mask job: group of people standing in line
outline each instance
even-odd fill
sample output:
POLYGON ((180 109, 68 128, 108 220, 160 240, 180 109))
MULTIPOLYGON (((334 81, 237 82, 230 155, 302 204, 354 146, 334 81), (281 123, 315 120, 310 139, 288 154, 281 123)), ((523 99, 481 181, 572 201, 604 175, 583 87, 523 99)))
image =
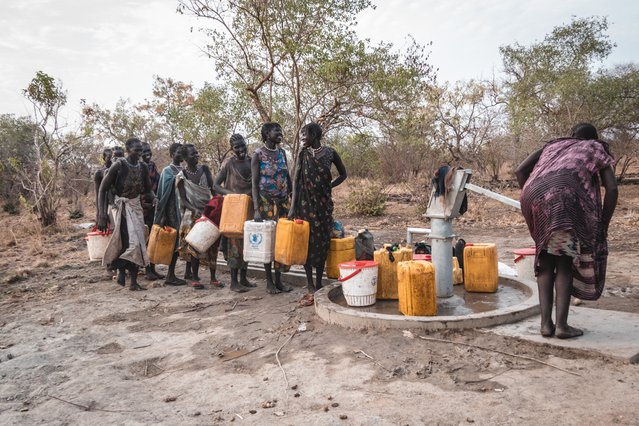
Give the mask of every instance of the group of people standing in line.
MULTIPOLYGON (((198 253, 186 244, 184 237, 198 218, 204 214, 219 220, 223 194, 246 194, 252 197, 255 221, 299 218, 310 222, 310 232, 307 261, 304 266, 309 291, 299 303, 311 305, 314 292, 320 288, 333 227, 332 188, 342 183, 348 174, 336 150, 321 144, 322 130, 318 124, 310 123, 301 129, 300 139, 302 144, 292 177, 285 151, 279 146, 283 140, 282 127, 276 123, 265 123, 261 129, 262 144, 249 159, 243 135, 233 134, 229 142, 233 155, 224 161, 215 177, 207 166, 199 163, 199 155, 195 145, 174 143, 169 149, 172 162, 159 173, 151 158, 150 146, 134 137, 126 141, 126 154, 118 147, 104 151, 105 167, 96 173, 97 228, 103 232, 112 226, 113 233, 103 259, 103 265, 117 272, 117 283, 124 286, 128 271, 131 290, 144 290, 137 281, 139 267, 146 267, 146 279, 153 280, 164 278, 167 285, 185 285, 189 279, 195 288, 203 288, 199 275, 200 262, 209 266, 212 287, 224 287, 216 275, 216 261, 221 247, 231 272, 231 291, 244 292, 256 286, 247 279, 247 265, 243 258, 243 239, 220 239, 205 253, 198 253), (145 239, 145 224, 149 229, 155 224, 179 229, 179 237, 166 277, 162 276, 148 260, 145 239), (178 278, 174 272, 178 256, 186 261, 184 279, 178 278), (339 175, 333 180, 331 169, 334 164, 339 175)), ((613 168, 614 162, 607 143, 600 140, 596 128, 588 123, 580 123, 572 129, 571 136, 550 141, 520 164, 515 173, 522 189, 521 200, 522 211, 536 246, 535 269, 538 283, 541 315, 541 335, 548 337, 570 338, 583 334, 582 330, 569 326, 567 320, 571 296, 593 301, 602 295, 606 273, 608 228, 617 202, 618 192, 613 168), (552 320, 553 297, 556 305, 556 319, 552 320), (605 194, 602 201, 600 186, 604 186, 605 194)), ((264 265, 268 293, 275 294, 292 290, 280 277, 291 266, 272 262, 264 265)))
MULTIPOLYGON (((204 288, 199 277, 200 263, 209 266, 211 287, 224 287, 215 274, 218 251, 222 250, 231 272, 231 291, 244 292, 256 286, 247 279, 247 264, 243 259, 243 239, 221 238, 205 253, 198 253, 183 240, 197 219, 203 215, 219 219, 224 194, 245 194, 252 197, 255 221, 276 220, 283 218, 307 220, 311 226, 307 261, 304 267, 307 276, 308 294, 302 299, 305 305, 312 301, 312 294, 322 286, 322 278, 333 226, 332 188, 343 182, 348 174, 336 150, 321 144, 322 128, 315 122, 301 128, 300 139, 302 146, 292 175, 289 168, 286 152, 279 146, 284 139, 280 124, 269 122, 261 127, 262 146, 249 158, 246 141, 241 134, 232 134, 229 142, 232 155, 223 162, 215 177, 208 166, 200 164, 197 148, 191 144, 172 144, 169 149, 171 163, 159 173, 153 161, 150 145, 132 137, 125 143, 126 157, 121 148, 105 149, 103 153, 105 164, 95 175, 97 212, 97 228, 102 231, 112 230, 112 235, 103 258, 103 265, 117 273, 117 283, 124 286, 127 274, 130 278, 129 290, 145 290, 137 281, 139 267, 145 267, 147 280, 164 279, 167 285, 186 285, 189 280, 194 288, 204 288), (173 228, 180 233, 166 276, 161 275, 149 261, 146 249, 145 227, 150 230, 154 224, 173 228), (186 262, 184 279, 177 277, 175 271, 178 257, 186 262), (332 179, 332 165, 337 168, 338 176, 332 179)), ((268 293, 274 294, 292 290, 281 278, 281 274, 291 267, 274 262, 264 265, 268 293)))

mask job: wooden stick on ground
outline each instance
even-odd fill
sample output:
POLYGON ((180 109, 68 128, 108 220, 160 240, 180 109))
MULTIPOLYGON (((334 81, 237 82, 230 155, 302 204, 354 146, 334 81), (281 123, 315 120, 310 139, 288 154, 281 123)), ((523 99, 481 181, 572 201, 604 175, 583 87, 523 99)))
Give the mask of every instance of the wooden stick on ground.
POLYGON ((238 301, 237 299, 231 308, 229 308, 225 309, 225 312, 229 312, 234 310, 238 303, 238 301))
POLYGON ((428 341, 438 342, 475 348, 491 352, 498 353, 503 355, 512 357, 531 361, 548 366, 563 372, 580 377, 584 377, 577 373, 572 372, 551 364, 538 359, 522 355, 514 354, 486 347, 461 342, 457 342, 443 339, 427 337, 423 336, 417 336, 421 339, 428 341))
POLYGON ((247 355, 259 350, 263 348, 263 346, 260 346, 244 353, 239 354, 236 356, 227 358, 222 360, 222 362, 227 362, 247 355))
POLYGON ((465 384, 472 384, 481 383, 487 381, 488 381, 505 373, 512 370, 512 368, 508 368, 504 370, 487 378, 483 379, 467 381, 464 381, 465 384))
POLYGON ((279 367, 283 373, 286 385, 286 388, 289 388, 289 384, 285 370, 283 368, 281 363, 279 359, 279 354, 283 347, 294 337, 297 332, 297 328, 291 335, 279 348, 276 352, 275 356, 279 367))
POLYGON ((87 406, 69 401, 63 399, 52 395, 48 395, 49 397, 62 402, 75 406, 84 410, 85 411, 97 411, 115 413, 124 413, 145 412, 140 410, 112 410, 96 408, 92 406, 87 406))
POLYGON ((374 358, 363 351, 359 349, 354 351, 356 353, 360 353, 371 360, 372 360, 372 362, 380 367, 386 371, 390 373, 392 373, 392 371, 390 370, 374 359, 374 358))

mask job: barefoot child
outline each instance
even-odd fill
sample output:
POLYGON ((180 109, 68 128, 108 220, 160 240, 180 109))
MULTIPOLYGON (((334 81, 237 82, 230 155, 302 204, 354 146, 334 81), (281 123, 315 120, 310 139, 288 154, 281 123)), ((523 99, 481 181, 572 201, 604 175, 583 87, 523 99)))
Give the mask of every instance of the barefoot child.
MULTIPOLYGON (((247 146, 243 136, 239 134, 233 134, 230 139, 230 145, 234 155, 223 162, 223 163, 215 178, 214 187, 215 192, 219 194, 241 194, 252 195, 251 165, 251 161, 247 156, 247 146)), ((231 290, 238 292, 245 292, 256 286, 248 281, 247 276, 247 264, 243 259, 243 238, 226 238, 225 257, 231 272, 231 290), (238 282, 238 271, 239 270, 240 279, 238 282)))

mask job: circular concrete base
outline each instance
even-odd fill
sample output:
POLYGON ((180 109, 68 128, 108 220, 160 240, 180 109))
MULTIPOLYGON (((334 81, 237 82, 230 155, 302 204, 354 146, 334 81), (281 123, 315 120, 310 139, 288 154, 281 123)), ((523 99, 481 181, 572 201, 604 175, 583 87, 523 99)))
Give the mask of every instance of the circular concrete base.
MULTIPOLYGON (((328 323, 356 329, 371 328, 399 328, 403 329, 414 328, 428 330, 478 328, 510 323, 515 322, 539 313, 538 295, 536 283, 529 281, 521 281, 510 278, 500 277, 500 290, 504 286, 521 291, 523 295, 522 301, 513 305, 484 312, 472 313, 461 315, 424 316, 404 316, 400 313, 389 313, 367 312, 365 308, 357 308, 340 305, 334 301, 342 297, 342 291, 341 284, 335 283, 325 287, 315 293, 315 311, 320 318, 328 323)), ((438 305, 449 303, 444 299, 438 299, 438 305)))

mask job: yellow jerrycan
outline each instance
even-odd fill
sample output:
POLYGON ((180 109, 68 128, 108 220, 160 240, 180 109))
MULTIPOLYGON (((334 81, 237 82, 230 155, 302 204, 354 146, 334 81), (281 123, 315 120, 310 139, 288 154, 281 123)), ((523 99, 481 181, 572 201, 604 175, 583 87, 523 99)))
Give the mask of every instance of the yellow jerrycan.
POLYGON ((401 313, 407 316, 433 316, 437 314, 436 290, 435 281, 435 271, 431 262, 425 261, 404 261, 399 263, 397 267, 398 281, 398 289, 399 309, 401 313))
POLYGON ((274 260, 284 265, 303 265, 306 263, 308 248, 310 227, 307 221, 297 219, 293 220, 289 220, 285 218, 280 218, 277 223, 276 230, 274 256, 274 260))
POLYGON ((150 262, 156 264, 170 265, 175 249, 175 244, 177 237, 177 232, 174 228, 166 226, 162 227, 156 224, 154 224, 151 230, 147 250, 150 262))
POLYGON ((412 249, 404 247, 400 248, 396 251, 389 253, 388 249, 392 245, 386 243, 384 247, 374 252, 374 261, 378 262, 379 266, 377 294, 377 299, 398 299, 397 276, 397 266, 399 262, 412 260, 413 254, 412 249))
POLYGON ((464 281, 463 276, 463 270, 460 268, 459 263, 457 257, 452 257, 453 263, 453 284, 456 285, 463 284, 464 281))
POLYGON ((339 278, 340 274, 338 264, 346 262, 356 260, 355 247, 355 237, 346 237, 341 239, 335 238, 330 240, 330 245, 326 262, 326 275, 328 278, 335 279, 339 278))
POLYGON ((219 228, 222 235, 229 238, 243 238, 244 234, 244 223, 249 220, 253 219, 253 209, 251 197, 245 194, 226 194, 224 198, 221 215, 219 228))
POLYGON ((471 292, 493 293, 497 291, 498 285, 498 264, 497 249, 495 243, 481 244, 473 243, 475 244, 466 244, 464 251, 464 287, 466 291, 471 292))

